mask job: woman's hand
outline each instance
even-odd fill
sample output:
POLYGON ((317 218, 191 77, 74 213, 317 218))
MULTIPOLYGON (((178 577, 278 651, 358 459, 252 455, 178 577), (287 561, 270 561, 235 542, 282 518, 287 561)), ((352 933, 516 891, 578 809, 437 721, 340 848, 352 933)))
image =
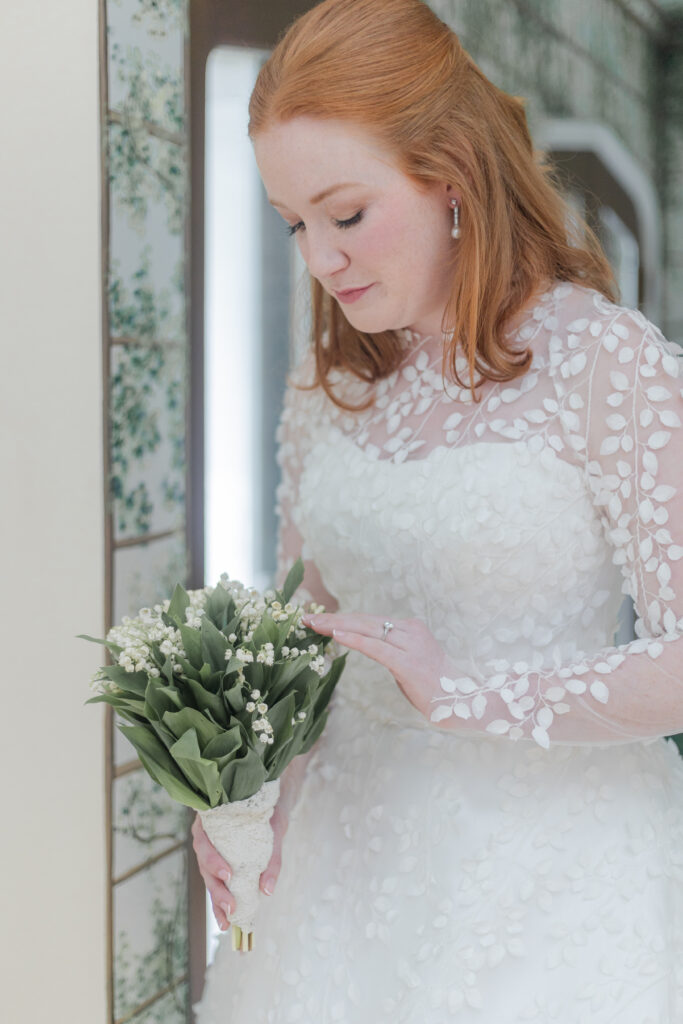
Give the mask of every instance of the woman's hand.
POLYGON ((428 720, 433 708, 431 698, 439 694, 439 681, 442 675, 448 675, 450 664, 446 655, 425 623, 419 619, 398 619, 362 613, 327 613, 302 616, 302 622, 322 635, 331 635, 338 643, 357 650, 381 664, 390 671, 407 700, 428 720), (383 640, 383 624, 388 618, 394 626, 383 640))
MULTIPOLYGON (((221 930, 225 931, 230 925, 230 916, 236 911, 236 901, 228 886, 232 873, 232 868, 217 851, 203 828, 200 816, 197 812, 191 829, 193 837, 193 844, 200 872, 211 898, 214 916, 221 930)), ((260 876, 260 890, 271 895, 280 872, 282 841, 288 827, 288 816, 282 804, 278 801, 270 818, 270 822, 274 835, 273 851, 268 864, 260 876)))

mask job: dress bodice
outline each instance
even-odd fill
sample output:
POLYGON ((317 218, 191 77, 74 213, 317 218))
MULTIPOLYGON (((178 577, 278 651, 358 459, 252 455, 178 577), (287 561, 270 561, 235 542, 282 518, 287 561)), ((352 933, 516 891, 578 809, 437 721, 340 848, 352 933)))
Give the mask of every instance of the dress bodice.
MULTIPOLYGON (((337 596, 340 609, 405 618, 421 617, 449 653, 460 661, 477 663, 499 658, 512 662, 527 660, 535 667, 573 660, 613 642, 621 600, 620 576, 579 469, 559 458, 550 447, 530 452, 527 440, 432 448, 427 456, 398 463, 374 459, 332 426, 312 447, 301 476, 297 521, 328 590, 337 596)), ((370 715, 431 727, 402 696, 387 670, 352 650, 338 688, 340 693, 365 705, 370 715), (382 690, 368 688, 368 672, 382 690)))

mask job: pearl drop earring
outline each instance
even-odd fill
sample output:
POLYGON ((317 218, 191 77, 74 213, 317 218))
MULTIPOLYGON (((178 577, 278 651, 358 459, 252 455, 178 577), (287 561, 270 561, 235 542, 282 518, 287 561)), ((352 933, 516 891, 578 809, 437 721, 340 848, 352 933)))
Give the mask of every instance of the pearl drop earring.
POLYGON ((452 198, 448 201, 453 209, 453 225, 451 231, 451 235, 454 239, 458 239, 461 235, 459 224, 459 208, 457 199, 452 198))

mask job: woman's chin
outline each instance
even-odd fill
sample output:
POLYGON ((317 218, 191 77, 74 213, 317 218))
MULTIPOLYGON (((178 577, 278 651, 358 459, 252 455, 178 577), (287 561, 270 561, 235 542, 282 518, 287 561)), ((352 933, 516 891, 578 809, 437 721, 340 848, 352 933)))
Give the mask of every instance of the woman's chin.
POLYGON ((391 330, 395 330, 399 329, 399 323, 392 318, 382 315, 377 312, 367 311, 354 311, 343 309, 344 314, 350 325, 359 331, 370 334, 378 334, 391 330))

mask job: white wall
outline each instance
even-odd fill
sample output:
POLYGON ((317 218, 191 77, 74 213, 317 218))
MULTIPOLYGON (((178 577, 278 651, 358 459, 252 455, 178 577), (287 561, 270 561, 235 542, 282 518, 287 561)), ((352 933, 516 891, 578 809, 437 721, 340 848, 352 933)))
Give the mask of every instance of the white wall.
POLYGON ((89 678, 101 660, 101 648, 74 638, 80 632, 103 636, 103 511, 98 34, 98 4, 92 0, 4 0, 0 5, 0 93, 2 100, 0 143, 0 589, 0 772, 3 836, 1 855, 0 962, 3 1019, 16 1024, 105 1024, 105 977, 106 890, 103 723, 101 706, 84 707, 89 678))

